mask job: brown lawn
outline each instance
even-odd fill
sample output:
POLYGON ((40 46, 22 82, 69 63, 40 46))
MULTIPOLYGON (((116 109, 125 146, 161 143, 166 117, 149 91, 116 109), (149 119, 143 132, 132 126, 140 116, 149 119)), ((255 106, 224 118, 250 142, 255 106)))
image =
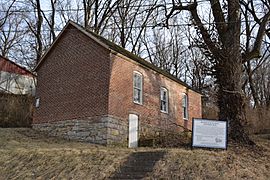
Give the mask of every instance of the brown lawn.
MULTIPOLYGON (((59 139, 45 136, 31 129, 0 129, 0 179, 105 179, 113 175, 118 168, 123 164, 129 155, 135 151, 154 151, 149 148, 140 148, 136 150, 132 149, 111 147, 107 147, 59 139)), ((270 135, 254 136, 253 139, 258 145, 256 148, 240 147, 236 145, 230 145, 227 151, 219 150, 196 149, 192 150, 186 147, 165 149, 154 149, 155 151, 163 150, 167 152, 164 158, 157 162, 152 173, 149 173, 145 179, 270 179, 270 135)))

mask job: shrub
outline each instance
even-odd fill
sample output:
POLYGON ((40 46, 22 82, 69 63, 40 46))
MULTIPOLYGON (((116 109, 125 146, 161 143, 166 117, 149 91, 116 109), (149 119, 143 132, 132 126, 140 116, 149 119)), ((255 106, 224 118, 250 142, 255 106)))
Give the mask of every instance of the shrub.
POLYGON ((26 95, 16 95, 10 94, 0 93, 0 127, 6 127, 4 128, 11 127, 31 127, 32 121, 32 111, 33 107, 32 103, 33 101, 33 97, 26 95))
POLYGON ((246 111, 247 115, 247 128, 248 132, 252 134, 257 133, 263 133, 270 130, 270 109, 265 106, 261 106, 263 107, 258 107, 254 109, 250 107, 247 107, 246 111))
POLYGON ((141 136, 139 142, 139 146, 144 147, 158 147, 162 148, 167 147, 181 147, 186 146, 186 147, 191 145, 191 132, 185 131, 177 133, 172 131, 162 131, 155 135, 141 136))

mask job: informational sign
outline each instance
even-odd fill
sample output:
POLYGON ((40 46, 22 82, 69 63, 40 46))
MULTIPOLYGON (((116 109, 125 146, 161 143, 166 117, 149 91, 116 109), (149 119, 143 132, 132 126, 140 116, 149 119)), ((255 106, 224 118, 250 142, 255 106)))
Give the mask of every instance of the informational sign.
POLYGON ((193 118, 192 123, 193 124, 192 129, 192 147, 197 147, 218 148, 227 149, 227 131, 228 127, 227 125, 227 121, 210 120, 206 119, 197 119, 193 118))

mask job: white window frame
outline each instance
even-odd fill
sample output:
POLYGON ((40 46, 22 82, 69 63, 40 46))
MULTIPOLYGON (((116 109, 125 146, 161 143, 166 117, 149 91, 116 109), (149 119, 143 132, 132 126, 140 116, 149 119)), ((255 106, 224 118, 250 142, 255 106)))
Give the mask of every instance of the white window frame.
POLYGON ((189 106, 188 95, 185 93, 183 93, 182 103, 183 117, 184 120, 188 120, 189 118, 189 106))
POLYGON ((35 99, 35 107, 38 108, 39 108, 40 104, 40 98, 39 97, 35 99))
POLYGON ((136 104, 142 105, 143 103, 143 76, 140 72, 134 71, 133 73, 133 102, 136 104), (136 87, 135 84, 135 75, 139 75, 139 76, 141 80, 141 84, 140 82, 141 86, 140 87, 136 87), (140 97, 139 101, 137 101, 134 99, 135 97, 135 89, 140 90, 140 97))
POLYGON ((160 90, 160 111, 164 113, 168 113, 169 104, 167 103, 169 103, 168 98, 169 98, 168 91, 165 87, 161 87, 160 90), (164 101, 162 98, 162 93, 165 92, 166 92, 166 97, 165 95, 166 99, 164 101), (166 110, 163 110, 162 107, 162 102, 166 102, 165 103, 166 110))

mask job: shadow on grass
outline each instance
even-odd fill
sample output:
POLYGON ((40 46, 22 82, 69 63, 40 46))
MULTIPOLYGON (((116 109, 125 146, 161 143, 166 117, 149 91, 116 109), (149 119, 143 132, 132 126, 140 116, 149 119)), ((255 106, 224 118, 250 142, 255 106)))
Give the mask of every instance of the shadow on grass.
POLYGON ((124 162, 122 166, 116 171, 114 175, 112 175, 110 179, 141 179, 147 176, 148 173, 152 172, 155 165, 157 161, 161 160, 164 156, 165 155, 165 151, 150 151, 148 152, 135 152, 131 154, 128 158, 126 162, 124 162))

